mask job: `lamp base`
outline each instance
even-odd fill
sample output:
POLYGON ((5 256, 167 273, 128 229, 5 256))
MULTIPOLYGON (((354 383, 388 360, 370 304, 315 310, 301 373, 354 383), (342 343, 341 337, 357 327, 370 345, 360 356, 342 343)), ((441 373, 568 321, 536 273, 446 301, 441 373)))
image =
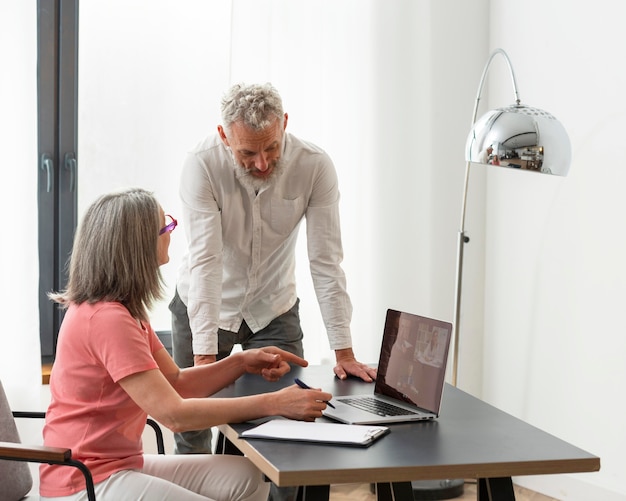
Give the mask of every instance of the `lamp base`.
POLYGON ((429 501, 451 499, 462 496, 464 492, 464 479, 445 479, 441 480, 411 481, 415 501, 429 501))

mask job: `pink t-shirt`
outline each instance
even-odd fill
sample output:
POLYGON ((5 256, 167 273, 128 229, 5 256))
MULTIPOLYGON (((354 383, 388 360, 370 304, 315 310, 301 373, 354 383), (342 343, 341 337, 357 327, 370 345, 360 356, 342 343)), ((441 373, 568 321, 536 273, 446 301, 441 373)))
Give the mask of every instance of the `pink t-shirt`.
MULTIPOLYGON (((117 383, 121 379, 132 374, 158 368, 153 354, 164 347, 149 324, 139 324, 119 302, 102 302, 94 304, 69 305, 59 333, 56 357, 50 379, 51 400, 43 432, 45 446, 72 448, 73 457, 84 462, 90 470, 96 483, 104 480, 117 471, 140 468, 144 465, 141 438, 147 416, 117 383)), ((70 495, 85 488, 84 477, 77 468, 42 464, 40 468, 40 495, 49 497, 70 495)))

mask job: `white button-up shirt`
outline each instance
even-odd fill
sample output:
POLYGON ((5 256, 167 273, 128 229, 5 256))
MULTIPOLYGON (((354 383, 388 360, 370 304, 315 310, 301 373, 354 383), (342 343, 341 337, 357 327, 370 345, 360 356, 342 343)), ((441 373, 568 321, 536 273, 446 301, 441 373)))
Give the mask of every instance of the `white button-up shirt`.
POLYGON ((313 282, 330 343, 330 348, 334 350, 351 347, 350 325, 352 309, 341 264, 343 258, 339 214, 339 195, 336 172, 330 157, 321 149, 286 132, 283 149, 281 172, 276 180, 256 193, 238 181, 232 156, 217 134, 206 139, 189 154, 183 168, 180 191, 183 207, 182 222, 188 242, 188 249, 180 269, 177 287, 180 297, 187 306, 193 338, 193 354, 217 354, 217 328, 237 332, 244 319, 254 333, 267 326, 271 321, 291 308, 297 300, 295 277, 295 248, 300 222, 306 217, 307 248, 313 282))

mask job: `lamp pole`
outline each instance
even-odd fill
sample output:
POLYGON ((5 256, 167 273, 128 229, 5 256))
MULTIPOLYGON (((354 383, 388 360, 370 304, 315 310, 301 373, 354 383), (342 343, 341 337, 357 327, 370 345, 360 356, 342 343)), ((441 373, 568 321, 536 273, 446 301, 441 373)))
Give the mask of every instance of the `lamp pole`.
MULTIPOLYGON (((496 49, 491 54, 484 68, 479 85, 472 118, 472 124, 466 147, 466 165, 457 253, 453 333, 452 385, 457 386, 458 376, 459 347, 464 248, 470 239, 465 233, 465 220, 469 179, 471 163, 488 163, 482 151, 496 148, 495 159, 504 151, 506 162, 497 164, 519 169, 531 170, 546 174, 567 175, 571 158, 571 150, 568 136, 561 124, 550 114, 542 110, 521 105, 514 72, 507 54, 501 49, 496 49), (511 106, 490 111, 477 121, 477 114, 481 96, 487 73, 493 60, 498 55, 504 57, 509 69, 515 96, 515 103, 511 106)), ((463 480, 444 480, 439 483, 443 486, 452 485, 463 480)), ((442 497, 415 497, 415 499, 449 499, 442 497)), ((414 496, 416 492, 414 484, 414 496)))
MULTIPOLYGON (((462 285, 464 245, 469 242, 469 238, 465 233, 465 220, 469 178, 471 162, 468 160, 466 164, 462 203, 460 227, 458 235, 457 260, 456 267, 456 280, 454 310, 453 337, 454 341, 453 348, 452 383, 456 388, 458 377, 459 341, 462 285)), ((478 89, 473 112, 472 123, 472 128, 476 121, 479 104, 483 88, 490 65, 495 56, 502 55, 505 59, 509 69, 514 90, 516 104, 519 105, 520 101, 514 72, 509 58, 505 51, 499 48, 492 52, 483 70, 478 89)))

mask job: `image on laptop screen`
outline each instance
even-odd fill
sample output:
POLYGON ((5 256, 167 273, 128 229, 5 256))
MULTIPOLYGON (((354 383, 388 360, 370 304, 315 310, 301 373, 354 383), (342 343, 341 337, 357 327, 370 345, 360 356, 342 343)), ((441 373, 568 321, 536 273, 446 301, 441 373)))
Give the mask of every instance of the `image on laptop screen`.
POLYGON ((441 398, 441 393, 445 380, 446 364, 451 333, 451 327, 449 323, 389 309, 381 351, 375 393, 389 396, 438 414, 441 398))

